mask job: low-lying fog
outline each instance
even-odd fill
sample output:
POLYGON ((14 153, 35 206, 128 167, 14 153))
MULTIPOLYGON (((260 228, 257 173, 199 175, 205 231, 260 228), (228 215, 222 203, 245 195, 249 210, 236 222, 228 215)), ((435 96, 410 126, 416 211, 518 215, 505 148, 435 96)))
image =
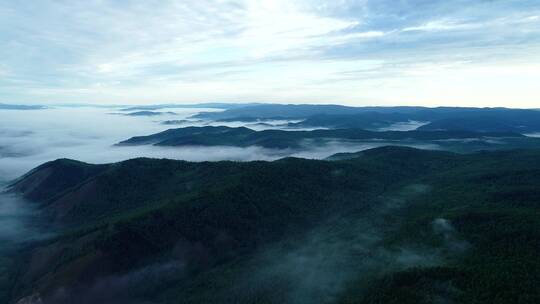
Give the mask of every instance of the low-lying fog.
POLYGON ((69 107, 59 107, 40 110, 0 110, 0 182, 10 181, 42 163, 59 158, 70 158, 92 163, 104 163, 120 161, 136 157, 170 158, 194 161, 238 160, 242 161, 259 160, 272 160, 288 156, 311 158, 324 158, 339 152, 354 152, 383 145, 385 142, 365 143, 355 143, 331 142, 323 147, 306 144, 305 150, 276 150, 257 147, 162 147, 150 146, 114 147, 115 143, 133 136, 153 134, 170 128, 210 125, 224 125, 232 127, 246 126, 256 130, 269 129, 286 129, 289 121, 239 122, 214 122, 195 120, 188 117, 201 111, 218 111, 214 109, 164 109, 161 115, 143 116, 129 116, 119 108, 69 107), (166 121, 174 121, 174 124, 162 124, 166 121))
MULTIPOLYGON (((20 244, 26 241, 54 236, 50 229, 45 232, 33 223, 36 212, 32 205, 9 193, 2 193, 2 186, 40 164, 59 158, 70 158, 93 163, 107 163, 138 157, 173 158, 193 161, 218 160, 271 160, 287 156, 310 158, 325 158, 333 154, 343 152, 354 152, 389 144, 384 141, 358 142, 348 141, 328 141, 322 146, 306 141, 302 150, 277 150, 258 147, 169 147, 147 146, 113 146, 117 142, 139 135, 146 135, 177 127, 212 125, 242 126, 239 122, 220 123, 216 122, 192 121, 188 118, 202 109, 174 109, 175 114, 167 113, 149 116, 130 116, 121 114, 120 109, 86 108, 60 108, 26 111, 0 111, 0 257, 16 251, 20 244), (182 123, 171 125, 162 124, 168 120, 176 120, 182 123)), ((272 281, 288 282, 298 287, 284 296, 291 303, 318 303, 332 300, 345 289, 349 282, 356 279, 357 273, 366 273, 365 279, 375 273, 378 268, 389 270, 440 263, 442 249, 401 248, 391 251, 384 248, 382 227, 388 227, 388 222, 380 223, 386 213, 400 207, 412 194, 401 194, 395 197, 389 197, 386 204, 375 204, 377 209, 370 211, 369 218, 336 219, 290 244, 280 244, 256 255, 247 265, 255 264, 257 271, 249 273, 248 291, 259 291, 251 285, 254 279, 261 283, 256 286, 270 286, 272 281), (351 240, 355 241, 356 246, 350 247, 351 240)), ((95 293, 99 297, 121 297, 126 289, 137 285, 150 275, 163 277, 167 280, 167 273, 175 275, 184 271, 181 264, 167 263, 162 265, 145 267, 140 270, 120 276, 107 277, 86 290, 83 299, 93 299, 95 293), (103 294, 104 287, 109 293, 103 294)), ((462 251, 468 244, 455 236, 451 225, 445 218, 434 221, 434 230, 444 236, 456 253, 462 251)), ((267 128, 286 128, 288 121, 247 122, 246 126, 259 130, 267 128)), ((406 141, 393 143, 429 149, 439 149, 439 145, 431 143, 420 144, 406 141)), ((429 186, 413 184, 415 196, 429 190, 429 186)), ((6 259, 0 266, 0 272, 5 270, 11 262, 6 259)), ((245 277, 241 275, 238 284, 243 287, 245 277)), ((401 129, 411 125, 400 125, 401 129)))
POLYGON ((31 226, 34 211, 31 204, 20 203, 21 198, 1 192, 10 182, 43 163, 60 158, 69 158, 92 163, 109 163, 137 157, 167 158, 197 161, 236 160, 240 161, 261 160, 273 160, 288 156, 321 159, 339 152, 354 152, 383 145, 384 142, 365 143, 332 141, 323 146, 319 146, 306 142, 304 150, 276 150, 253 146, 244 148, 238 147, 178 147, 138 146, 113 146, 117 143, 133 136, 153 134, 167 129, 191 126, 224 125, 231 127, 245 126, 256 130, 271 129, 287 129, 287 124, 294 121, 279 120, 259 122, 218 122, 197 120, 188 118, 201 111, 218 111, 214 109, 183 109, 163 110, 160 115, 142 115, 130 116, 119 108, 77 107, 58 107, 38 110, 0 110, 0 252, 14 248, 13 244, 33 238, 44 236, 31 226), (174 124, 164 124, 165 121, 174 121, 174 124))

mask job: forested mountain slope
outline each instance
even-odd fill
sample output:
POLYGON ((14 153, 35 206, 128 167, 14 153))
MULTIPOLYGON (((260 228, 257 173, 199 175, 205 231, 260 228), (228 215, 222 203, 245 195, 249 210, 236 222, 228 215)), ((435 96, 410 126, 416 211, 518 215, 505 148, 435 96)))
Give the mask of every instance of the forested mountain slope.
POLYGON ((108 165, 93 165, 67 160, 59 160, 40 166, 13 184, 11 190, 29 199, 41 212, 42 229, 58 226, 55 237, 28 244, 14 260, 8 303, 33 295, 46 303, 326 303, 432 303, 436 301, 463 303, 534 303, 540 300, 538 289, 540 266, 537 250, 540 246, 540 151, 485 152, 467 155, 391 147, 360 152, 344 160, 324 161, 289 158, 271 162, 191 162, 151 159, 136 159, 108 165))
MULTIPOLYGON (((215 127, 211 126, 204 127, 190 127, 170 129, 151 135, 133 137, 119 143, 119 145, 142 145, 149 144, 161 146, 235 146, 239 147, 256 146, 279 149, 292 148, 299 148, 307 141, 341 140, 346 141, 372 140, 407 141, 434 141, 475 139, 479 140, 493 138, 526 139, 523 135, 517 133, 499 132, 482 133, 467 131, 395 131, 377 132, 358 129, 334 129, 330 130, 322 129, 307 131, 297 131, 269 130, 257 131, 244 127, 233 128, 222 126, 215 127)), ((528 141, 535 142, 533 138, 528 141)))
POLYGON ((301 122, 294 123, 290 126, 309 127, 348 128, 375 129, 388 127, 396 123, 414 121, 429 123, 421 128, 425 131, 441 130, 486 132, 506 132, 529 133, 540 131, 540 112, 531 109, 491 108, 456 107, 437 107, 433 108, 423 107, 351 107, 335 105, 289 105, 267 104, 265 105, 253 105, 228 109, 221 112, 204 112, 196 115, 197 118, 216 120, 227 120, 250 121, 260 119, 301 119, 301 122))

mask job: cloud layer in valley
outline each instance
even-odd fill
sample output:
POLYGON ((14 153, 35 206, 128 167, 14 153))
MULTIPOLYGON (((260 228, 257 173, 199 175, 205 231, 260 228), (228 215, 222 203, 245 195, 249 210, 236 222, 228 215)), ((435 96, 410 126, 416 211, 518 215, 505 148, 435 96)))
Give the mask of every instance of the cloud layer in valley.
MULTIPOLYGON (((147 145, 139 146, 113 146, 117 143, 133 136, 153 134, 170 128, 185 127, 191 125, 199 126, 208 125, 226 125, 232 127, 245 125, 257 130, 286 128, 287 121, 268 121, 273 124, 258 125, 253 123, 197 121, 189 122, 188 117, 203 109, 174 109, 174 113, 164 109, 164 115, 152 116, 134 116, 118 115, 120 108, 73 107, 58 107, 48 109, 27 111, 21 110, 8 110, 0 111, 0 182, 7 182, 16 178, 43 163, 60 158, 69 158, 92 163, 109 163, 139 157, 166 158, 199 161, 233 160, 237 161, 272 160, 289 156, 318 159, 322 159, 339 152, 354 152, 389 144, 383 141, 361 142, 328 141, 323 145, 306 142, 301 149, 269 149, 256 146, 244 147, 221 146, 209 147, 200 146, 182 147, 168 147, 147 145), (181 125, 165 125, 161 123, 168 120, 181 120, 186 122, 181 125)), ((421 148, 438 149, 438 145, 430 144, 407 143, 421 148)))

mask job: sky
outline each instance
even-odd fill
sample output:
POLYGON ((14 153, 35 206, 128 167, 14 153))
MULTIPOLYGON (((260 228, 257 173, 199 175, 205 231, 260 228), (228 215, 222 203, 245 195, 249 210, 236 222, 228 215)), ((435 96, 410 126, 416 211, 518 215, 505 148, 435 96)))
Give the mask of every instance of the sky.
POLYGON ((350 0, 252 1, 201 0, 167 1, 96 0, 78 1, 63 0, 35 1, 0 0, 0 102, 26 104, 92 103, 99 104, 126 104, 224 102, 325 103, 355 105, 495 106, 540 108, 540 1, 536 0, 350 0))

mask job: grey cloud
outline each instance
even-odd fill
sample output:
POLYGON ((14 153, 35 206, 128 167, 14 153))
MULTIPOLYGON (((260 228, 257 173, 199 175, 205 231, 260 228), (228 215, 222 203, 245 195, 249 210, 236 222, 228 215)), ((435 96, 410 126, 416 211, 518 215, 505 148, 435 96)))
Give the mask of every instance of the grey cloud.
MULTIPOLYGON (((30 4, 18 1, 4 1, 0 7, 0 26, 7 29, 0 34, 0 72, 1 98, 33 103, 36 98, 50 98, 60 102, 105 100, 110 102, 120 97, 149 102, 153 98, 195 98, 206 100, 221 98, 249 98, 268 99, 269 95, 281 101, 300 95, 302 100, 320 98, 321 93, 317 88, 324 87, 330 96, 348 100, 350 92, 339 94, 338 83, 351 81, 359 85, 372 78, 391 81, 397 77, 408 78, 407 70, 420 64, 435 65, 442 63, 464 62, 471 67, 485 64, 538 62, 534 55, 540 48, 540 6, 537 1, 527 0, 501 1, 427 1, 309 0, 276 2, 282 11, 275 17, 286 28, 274 31, 274 23, 258 24, 261 8, 252 9, 261 1, 172 1, 148 2, 126 1, 42 2, 30 4), (354 68, 357 60, 378 60, 384 64, 367 71, 354 68), (320 66, 320 74, 313 80, 311 71, 304 71, 310 66, 320 66), (351 63, 329 68, 326 63, 351 63), (277 95, 277 89, 291 92, 283 96, 277 95), (294 85, 284 77, 293 73, 294 85), (148 96, 141 94, 140 88, 153 93, 148 96)), ((362 94, 381 95, 378 90, 369 86, 361 90, 371 91, 362 94)))

